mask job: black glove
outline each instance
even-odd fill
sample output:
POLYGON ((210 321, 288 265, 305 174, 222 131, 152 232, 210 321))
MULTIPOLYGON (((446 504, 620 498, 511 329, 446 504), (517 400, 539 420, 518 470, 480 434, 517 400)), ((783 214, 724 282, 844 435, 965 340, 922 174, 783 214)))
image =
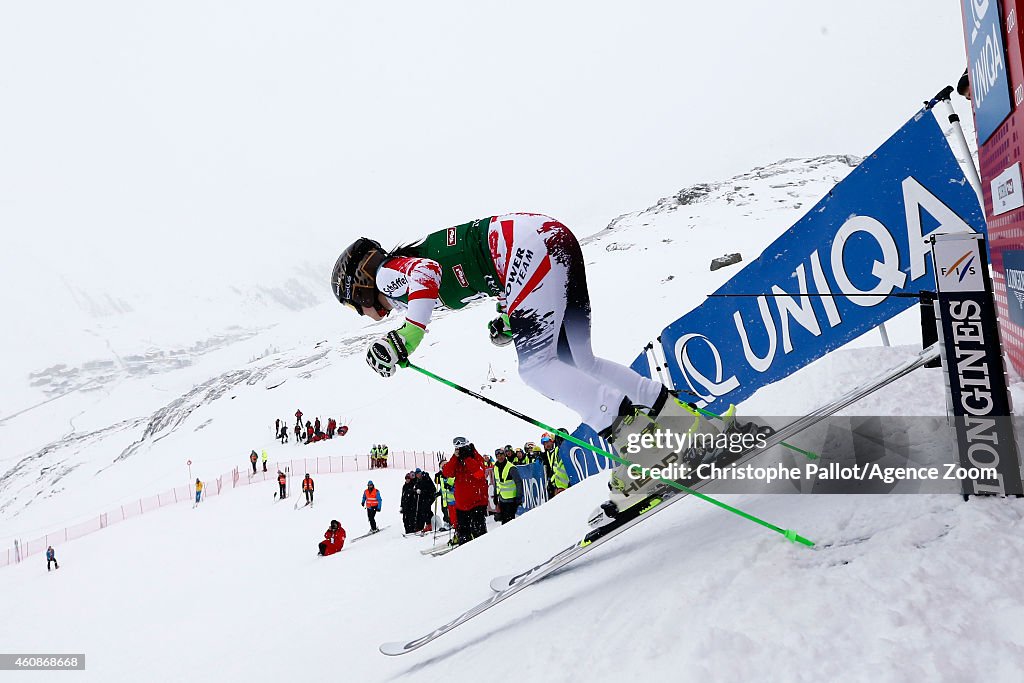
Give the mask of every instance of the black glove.
POLYGON ((488 327, 490 339, 493 344, 500 347, 506 346, 513 341, 513 335, 508 315, 503 313, 499 317, 492 320, 488 323, 488 327))

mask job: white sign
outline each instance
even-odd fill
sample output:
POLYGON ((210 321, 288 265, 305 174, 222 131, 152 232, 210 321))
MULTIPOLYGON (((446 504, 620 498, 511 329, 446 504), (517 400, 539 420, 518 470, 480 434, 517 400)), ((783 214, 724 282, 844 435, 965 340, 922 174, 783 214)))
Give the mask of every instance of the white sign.
POLYGON ((1024 188, 1022 184, 1021 167, 1019 161, 1005 170, 991 181, 991 189, 993 209, 993 215, 999 215, 1024 206, 1024 188))
POLYGON ((935 260, 936 284, 940 292, 985 292, 985 284, 982 270, 979 240, 970 238, 964 239, 965 235, 938 235, 933 246, 933 255, 935 260))

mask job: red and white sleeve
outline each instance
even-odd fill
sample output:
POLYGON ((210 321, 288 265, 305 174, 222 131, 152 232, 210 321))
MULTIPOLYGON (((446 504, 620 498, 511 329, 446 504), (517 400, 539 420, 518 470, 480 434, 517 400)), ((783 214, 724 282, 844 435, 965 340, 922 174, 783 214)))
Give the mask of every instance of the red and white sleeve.
POLYGON ((441 280, 441 269, 438 263, 430 259, 415 257, 397 257, 386 262, 378 271, 376 278, 377 289, 393 300, 407 294, 408 304, 406 320, 424 329, 428 324, 437 301, 441 280))

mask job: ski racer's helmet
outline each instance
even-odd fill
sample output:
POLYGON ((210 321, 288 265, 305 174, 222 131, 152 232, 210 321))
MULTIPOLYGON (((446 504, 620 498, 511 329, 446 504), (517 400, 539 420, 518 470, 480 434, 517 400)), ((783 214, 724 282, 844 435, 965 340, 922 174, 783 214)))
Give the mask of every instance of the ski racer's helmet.
POLYGON ((386 315, 387 311, 381 308, 377 300, 377 292, 375 280, 377 271, 388 257, 387 253, 378 242, 367 238, 360 238, 343 251, 336 262, 332 276, 332 289, 338 301, 364 316, 363 308, 374 308, 382 315, 386 315))

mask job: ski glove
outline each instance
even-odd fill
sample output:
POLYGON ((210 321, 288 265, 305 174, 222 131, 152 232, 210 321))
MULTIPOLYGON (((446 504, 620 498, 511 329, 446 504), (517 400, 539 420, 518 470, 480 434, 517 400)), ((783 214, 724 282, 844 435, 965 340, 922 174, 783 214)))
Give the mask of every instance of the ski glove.
POLYGON ((407 363, 409 354, 417 348, 423 337, 425 330, 407 321, 401 328, 390 332, 384 337, 373 342, 367 352, 366 359, 369 366, 382 377, 391 377, 396 372, 397 368, 407 363))
POLYGON ((513 335, 511 328, 509 316, 503 312, 499 317, 492 320, 488 323, 488 327, 490 339, 493 344, 500 347, 506 346, 513 341, 513 335))

